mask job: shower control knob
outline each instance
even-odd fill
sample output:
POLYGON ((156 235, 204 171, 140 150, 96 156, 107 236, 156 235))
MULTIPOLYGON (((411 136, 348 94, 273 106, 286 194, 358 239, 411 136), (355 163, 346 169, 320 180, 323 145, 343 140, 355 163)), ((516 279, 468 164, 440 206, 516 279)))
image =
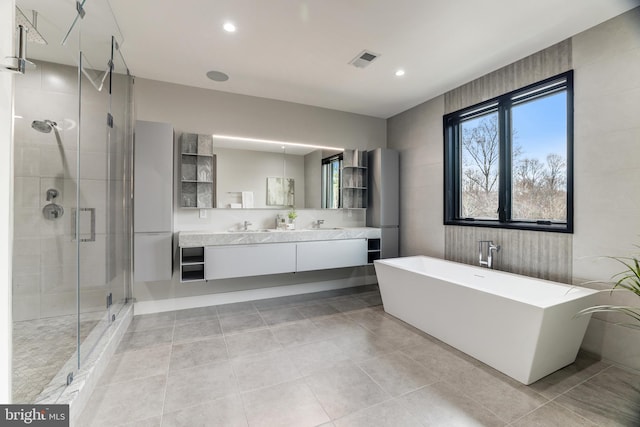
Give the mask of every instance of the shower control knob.
POLYGON ((50 204, 45 205, 42 210, 43 214, 44 217, 49 220, 54 220, 60 218, 64 214, 64 210, 63 207, 54 203, 50 203, 50 204))
POLYGON ((58 190, 54 189, 48 189, 46 193, 46 199, 47 201, 51 201, 57 197, 58 197, 59 193, 58 190))

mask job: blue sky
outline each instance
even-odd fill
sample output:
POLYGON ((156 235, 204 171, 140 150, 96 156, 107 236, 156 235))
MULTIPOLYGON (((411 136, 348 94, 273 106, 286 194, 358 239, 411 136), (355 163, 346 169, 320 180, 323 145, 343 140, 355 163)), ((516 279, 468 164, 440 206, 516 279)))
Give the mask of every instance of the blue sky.
POLYGON ((512 123, 517 132, 516 142, 522 147, 522 158, 529 158, 534 157, 544 162, 548 154, 554 153, 559 154, 566 158, 566 92, 560 92, 516 106, 512 110, 512 123))

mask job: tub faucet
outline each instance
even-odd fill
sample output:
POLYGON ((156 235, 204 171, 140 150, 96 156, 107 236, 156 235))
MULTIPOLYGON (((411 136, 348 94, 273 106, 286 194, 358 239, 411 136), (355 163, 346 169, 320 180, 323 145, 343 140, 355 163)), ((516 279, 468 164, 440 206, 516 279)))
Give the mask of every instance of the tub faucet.
POLYGON ((493 268, 493 252, 496 252, 500 250, 500 245, 495 245, 492 241, 483 241, 479 241, 479 266, 484 267, 491 269, 493 268), (486 253, 486 259, 484 258, 486 253))
POLYGON ((253 224, 250 222, 245 220, 243 224, 244 230, 245 231, 249 230, 248 229, 248 226, 253 224))

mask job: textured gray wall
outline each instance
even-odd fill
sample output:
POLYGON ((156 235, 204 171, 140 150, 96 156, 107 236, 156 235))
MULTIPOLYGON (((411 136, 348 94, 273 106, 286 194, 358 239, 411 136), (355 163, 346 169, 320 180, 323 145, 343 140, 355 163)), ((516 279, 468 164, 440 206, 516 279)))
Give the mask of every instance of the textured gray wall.
MULTIPOLYGON (((574 197, 575 219, 573 271, 574 283, 582 284, 587 280, 610 280, 611 276, 621 271, 621 265, 603 256, 629 256, 640 252, 634 245, 640 244, 640 196, 638 192, 640 180, 640 38, 640 7, 573 37, 573 63, 575 71, 575 192, 574 197)), ((631 319, 609 314, 597 314, 590 325, 582 347, 614 361, 640 370, 640 330, 622 326, 619 322, 628 323, 631 319)), ((630 293, 616 293, 612 296, 606 292, 601 295, 601 303, 640 306, 640 298, 630 293)), ((610 288, 610 284, 587 284, 592 287, 610 288)))
POLYGON ((388 147, 400 152, 400 255, 405 256, 423 254, 442 258, 444 254, 444 227, 442 221, 443 199, 443 187, 442 183, 443 169, 442 117, 444 106, 444 98, 441 96, 424 103, 388 120, 387 129, 388 147))
POLYGON ((536 53, 479 78, 446 93, 445 98, 445 114, 453 112, 537 82, 544 79, 561 73, 570 70, 572 66, 571 39, 567 39, 542 51, 536 53))
POLYGON ((494 256, 494 268, 518 274, 566 283, 571 283, 572 247, 572 234, 560 233, 549 233, 534 231, 499 229, 475 227, 445 226, 445 259, 469 264, 478 265, 478 242, 482 240, 492 240, 495 244, 499 244, 501 248, 494 256))

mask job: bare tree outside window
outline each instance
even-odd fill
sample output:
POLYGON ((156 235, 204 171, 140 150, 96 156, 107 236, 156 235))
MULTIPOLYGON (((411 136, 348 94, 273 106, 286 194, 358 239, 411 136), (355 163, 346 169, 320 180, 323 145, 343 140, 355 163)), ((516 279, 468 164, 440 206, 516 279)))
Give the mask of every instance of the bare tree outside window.
MULTIPOLYGON (((524 220, 546 220, 557 221, 566 220, 566 157, 557 153, 566 151, 566 120, 553 126, 553 132, 547 132, 546 136, 551 142, 541 141, 539 137, 530 137, 533 132, 527 131, 525 145, 521 143, 522 137, 516 126, 524 121, 523 115, 533 116, 532 110, 544 109, 548 112, 557 103, 552 97, 565 97, 561 93, 527 102, 514 108, 512 135, 512 218, 524 220), (545 153, 549 149, 557 152, 545 153)), ((461 172, 462 194, 462 217, 468 218, 489 219, 498 219, 499 141, 498 113, 494 112, 461 122, 461 145, 462 167, 461 172)), ((528 131, 531 126, 523 124, 528 131)))
POLYGON ((491 114, 472 119, 461 123, 461 147, 462 161, 461 176, 462 190, 461 217, 497 219, 498 200, 499 164, 499 140, 498 117, 496 112, 491 114))
POLYGON ((561 92, 539 98, 514 106, 512 110, 512 126, 517 132, 517 139, 518 150, 514 150, 512 158, 513 171, 512 184, 512 218, 518 220, 533 220, 566 221, 567 215, 567 208, 566 119, 566 93, 561 92))

